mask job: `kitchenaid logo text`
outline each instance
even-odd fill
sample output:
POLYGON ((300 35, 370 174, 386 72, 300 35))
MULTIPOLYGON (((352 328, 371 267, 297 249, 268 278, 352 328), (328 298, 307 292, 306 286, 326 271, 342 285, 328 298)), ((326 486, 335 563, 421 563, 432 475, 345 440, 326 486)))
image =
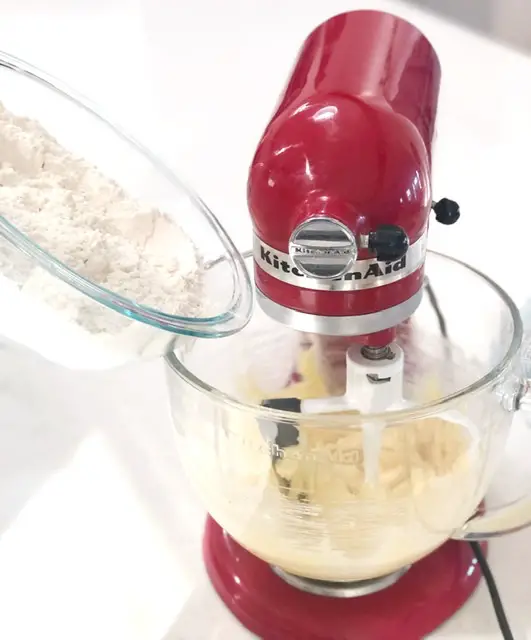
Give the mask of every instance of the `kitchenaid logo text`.
POLYGON ((363 460, 363 449, 345 449, 327 448, 309 449, 290 446, 283 448, 270 439, 262 439, 258 441, 254 438, 247 437, 239 431, 230 429, 225 434, 227 443, 238 441, 239 449, 228 448, 223 454, 224 463, 230 468, 230 455, 234 454, 239 457, 242 451, 257 451, 275 460, 286 460, 316 462, 327 462, 339 465, 346 465, 361 464, 363 460))
POLYGON ((294 249, 295 253, 305 255, 310 255, 314 256, 318 255, 329 256, 347 256, 351 253, 351 249, 347 248, 341 249, 333 249, 311 248, 296 246, 294 249))
MULTIPOLYGON (((406 268, 406 255, 401 260, 391 263, 385 263, 372 262, 367 268, 362 271, 352 271, 348 272, 339 278, 334 278, 333 281, 340 281, 363 280, 369 278, 379 277, 400 271, 406 268)), ((261 261, 287 274, 291 273, 298 277, 308 277, 297 268, 284 259, 280 259, 278 255, 270 249, 266 249, 261 243, 260 250, 260 257, 261 261)), ((312 254, 316 254, 320 253, 325 256, 334 255, 334 251, 312 250, 312 254)), ((341 255, 337 250, 335 255, 341 255)))
POLYGON ((421 266, 424 260, 425 252, 425 234, 411 245, 406 255, 400 260, 393 262, 378 262, 373 259, 358 260, 354 262, 351 270, 339 278, 321 279, 312 278, 306 275, 297 268, 288 254, 276 250, 260 240, 255 235, 254 250, 254 258, 258 266, 264 271, 277 279, 299 287, 318 290, 336 290, 340 291, 361 289, 377 287, 397 281, 408 276, 421 266))

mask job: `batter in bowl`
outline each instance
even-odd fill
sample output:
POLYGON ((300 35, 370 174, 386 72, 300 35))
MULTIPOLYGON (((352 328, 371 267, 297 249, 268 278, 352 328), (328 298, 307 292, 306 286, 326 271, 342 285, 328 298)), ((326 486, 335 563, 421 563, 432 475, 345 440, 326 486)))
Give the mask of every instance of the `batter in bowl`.
MULTIPOLYGON (((419 559, 439 546, 467 519, 479 503, 478 489, 480 474, 475 453, 475 438, 463 425, 435 416, 409 423, 393 424, 382 430, 376 482, 367 482, 365 471, 366 458, 362 428, 334 428, 305 421, 302 414, 299 424, 299 444, 280 451, 267 449, 255 420, 234 420, 224 426, 224 435, 218 444, 217 460, 224 460, 219 482, 206 481, 202 487, 211 514, 237 541, 258 557, 291 573, 314 579, 341 581, 369 579, 390 573, 419 559)), ((273 395, 303 399, 327 396, 326 386, 319 371, 316 352, 313 347, 301 352, 297 377, 284 389, 273 395)), ((247 400, 257 404, 266 397, 258 388, 247 388, 247 400)))

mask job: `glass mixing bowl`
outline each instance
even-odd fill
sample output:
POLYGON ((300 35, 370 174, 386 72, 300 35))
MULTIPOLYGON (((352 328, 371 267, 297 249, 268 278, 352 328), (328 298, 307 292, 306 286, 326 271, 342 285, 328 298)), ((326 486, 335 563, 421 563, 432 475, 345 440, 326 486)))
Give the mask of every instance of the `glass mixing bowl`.
MULTIPOLYGON (((120 365, 132 359, 162 355, 176 334, 206 337, 226 336, 240 329, 249 321, 252 305, 251 281, 241 256, 215 217, 197 195, 185 185, 155 156, 87 100, 59 81, 29 64, 0 51, 0 103, 16 116, 34 119, 63 146, 78 157, 86 160, 119 185, 129 196, 165 214, 168 224, 165 234, 169 239, 177 223, 193 243, 200 266, 196 282, 185 288, 168 287, 167 305, 157 309, 145 306, 142 301, 106 288, 102 283, 85 277, 44 249, 46 243, 25 234, 13 224, 11 212, 0 206, 0 295, 3 311, 0 315, 0 333, 35 350, 60 363, 75 367, 99 367, 98 360, 120 365), (92 310, 98 319, 96 328, 86 328, 78 317, 55 313, 42 292, 50 286, 56 296, 64 296, 64 309, 81 308, 85 316, 92 310), (188 315, 176 315, 172 309, 179 296, 186 296, 188 315), (220 288, 218 278, 223 280, 224 286, 220 288)), ((26 162, 37 163, 38 153, 29 149, 26 162)), ((164 246, 162 252, 178 251, 180 247, 164 246)), ((47 209, 52 226, 54 212, 47 209)))
MULTIPOLYGON (((303 415, 260 407, 263 397, 317 397, 342 393, 346 339, 310 337, 273 322, 257 308, 249 325, 238 334, 219 341, 196 340, 165 357, 173 420, 177 431, 182 462, 211 516, 239 543, 256 556, 292 575, 327 581, 355 581, 376 578, 400 570, 433 551, 450 537, 474 539, 502 533, 531 523, 531 507, 526 496, 531 488, 531 474, 526 463, 515 494, 503 496, 485 512, 484 499, 493 476, 507 477, 512 471, 503 465, 513 416, 527 388, 521 372, 522 322, 513 301, 496 284, 466 264, 429 251, 427 266, 430 288, 416 314, 400 327, 398 339, 405 352, 405 396, 415 407, 373 416, 354 413, 303 415), (281 447, 272 425, 281 433, 297 429, 299 445, 281 447), (367 471, 376 454, 378 474, 368 481, 367 471), (380 446, 374 449, 374 433, 380 433, 380 446)), ((519 449, 531 446, 527 440, 519 449)))

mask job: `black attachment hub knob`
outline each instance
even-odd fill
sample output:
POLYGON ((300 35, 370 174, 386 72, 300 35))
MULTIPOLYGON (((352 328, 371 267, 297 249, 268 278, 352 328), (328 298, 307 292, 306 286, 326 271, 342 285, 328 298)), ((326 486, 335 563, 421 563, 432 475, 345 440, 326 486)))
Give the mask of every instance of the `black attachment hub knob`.
MULTIPOLYGON (((275 445, 282 449, 289 447, 299 445, 299 430, 293 423, 276 423, 276 435, 274 438, 275 445)), ((297 413, 301 413, 301 400, 297 398, 276 398, 264 400, 261 404, 262 406, 282 411, 297 413)), ((260 425, 262 433, 267 439, 271 437, 270 425, 260 425)))
POLYGON ((458 203, 447 198, 443 198, 437 202, 432 204, 432 208, 434 211, 436 220, 442 224, 447 225, 452 225, 460 218, 460 209, 458 203))
POLYGON ((396 225, 382 225, 375 231, 369 233, 368 242, 368 248, 374 252, 378 261, 385 262, 400 260, 407 252, 409 245, 409 240, 405 230, 396 225))

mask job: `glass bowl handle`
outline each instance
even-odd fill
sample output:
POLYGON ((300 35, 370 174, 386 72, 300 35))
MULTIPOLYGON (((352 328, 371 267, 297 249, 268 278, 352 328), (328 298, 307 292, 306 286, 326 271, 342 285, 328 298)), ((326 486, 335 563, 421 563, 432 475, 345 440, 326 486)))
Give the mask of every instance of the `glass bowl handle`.
POLYGON ((515 532, 525 528, 531 525, 531 495, 527 495, 513 503, 495 510, 473 516, 462 528, 454 532, 451 537, 460 540, 484 540, 515 532))
MULTIPOLYGON (((464 540, 483 540, 515 532, 531 525, 531 493, 505 506, 499 508, 474 515, 463 527, 453 533, 452 538, 464 540)), ((531 412, 531 330, 525 333, 520 354, 520 375, 515 379, 510 392, 504 394, 503 401, 510 412, 520 409, 526 413, 531 412)), ((531 414, 527 419, 531 424, 531 414)))

